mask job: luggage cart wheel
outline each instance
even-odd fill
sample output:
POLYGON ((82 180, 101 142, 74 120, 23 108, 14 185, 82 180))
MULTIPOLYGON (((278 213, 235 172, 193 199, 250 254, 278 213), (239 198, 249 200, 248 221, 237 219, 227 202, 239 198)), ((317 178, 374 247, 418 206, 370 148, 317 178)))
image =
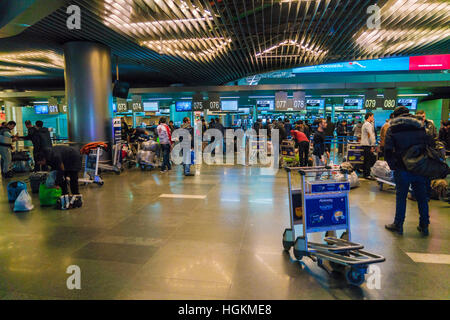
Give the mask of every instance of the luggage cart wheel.
POLYGON ((293 244, 291 243, 293 242, 285 241, 283 239, 283 247, 285 251, 289 251, 293 244))
POLYGON ((301 251, 295 250, 294 248, 293 253, 295 258, 300 261, 301 259, 302 261, 303 256, 304 256, 301 251))
POLYGON ((365 280, 365 274, 364 270, 354 268, 350 268, 346 273, 345 276, 348 283, 348 284, 356 286, 359 286, 363 284, 365 280))

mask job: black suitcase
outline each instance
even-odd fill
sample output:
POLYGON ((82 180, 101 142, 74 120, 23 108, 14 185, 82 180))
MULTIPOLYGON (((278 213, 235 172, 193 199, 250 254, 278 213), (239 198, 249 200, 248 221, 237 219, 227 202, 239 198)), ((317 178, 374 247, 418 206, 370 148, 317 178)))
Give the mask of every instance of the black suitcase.
POLYGON ((41 183, 45 183, 46 180, 48 175, 48 172, 36 172, 30 174, 30 182, 32 193, 39 193, 39 187, 41 183))

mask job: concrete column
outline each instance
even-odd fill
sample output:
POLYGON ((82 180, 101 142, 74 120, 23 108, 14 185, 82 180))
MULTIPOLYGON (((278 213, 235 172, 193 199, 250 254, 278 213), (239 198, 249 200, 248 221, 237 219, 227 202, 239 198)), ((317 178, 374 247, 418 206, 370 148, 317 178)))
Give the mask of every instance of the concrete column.
POLYGON ((113 115, 112 104, 111 56, 110 49, 102 44, 88 42, 76 41, 65 43, 64 48, 65 72, 65 82, 68 111, 68 128, 69 140, 78 144, 83 144, 95 141, 101 141, 112 142, 112 119, 113 115))

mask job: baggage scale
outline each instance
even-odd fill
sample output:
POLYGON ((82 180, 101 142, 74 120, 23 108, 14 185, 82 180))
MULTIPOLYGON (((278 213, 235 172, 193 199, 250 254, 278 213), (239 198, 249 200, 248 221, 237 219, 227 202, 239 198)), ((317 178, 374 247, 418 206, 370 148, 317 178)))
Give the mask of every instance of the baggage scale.
POLYGON ((349 200, 350 183, 348 181, 348 174, 345 170, 321 166, 322 167, 286 167, 288 183, 290 210, 290 228, 285 229, 282 242, 285 250, 289 251, 293 246, 293 254, 297 260, 307 257, 317 262, 318 266, 329 272, 345 273, 346 280, 351 285, 359 286, 364 283, 369 264, 384 262, 385 257, 362 250, 364 245, 351 242, 349 200), (318 232, 325 232, 324 243, 317 243, 309 240, 309 234, 318 232), (292 188, 292 172, 299 172, 301 181, 300 188, 292 188), (339 172, 345 174, 346 182, 332 180, 332 174, 339 172), (340 238, 336 238, 336 231, 345 231, 340 238), (295 227, 302 230, 302 234, 297 234, 295 227), (327 176, 327 180, 320 180, 323 175, 327 176))

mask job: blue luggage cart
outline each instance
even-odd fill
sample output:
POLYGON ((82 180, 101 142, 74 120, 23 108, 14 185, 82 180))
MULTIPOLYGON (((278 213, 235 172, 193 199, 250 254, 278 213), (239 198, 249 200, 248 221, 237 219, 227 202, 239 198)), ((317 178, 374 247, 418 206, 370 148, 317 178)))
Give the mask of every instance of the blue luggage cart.
POLYGON ((290 209, 290 228, 285 229, 283 236, 283 247, 288 252, 293 246, 293 254, 298 261, 306 256, 328 271, 344 273, 349 284, 359 286, 364 283, 369 264, 384 262, 385 258, 379 255, 362 250, 364 246, 357 243, 351 242, 349 200, 350 185, 348 181, 337 181, 332 179, 332 174, 339 172, 348 175, 344 170, 321 167, 306 167, 286 168, 288 182, 290 209), (317 232, 326 233, 322 243, 317 243, 310 241, 308 235, 317 232), (300 188, 292 188, 292 172, 298 172, 300 176, 300 188), (340 238, 336 238, 336 231, 345 231, 340 238), (297 234, 295 228, 302 230, 301 234, 297 234), (325 176, 326 180, 322 180, 325 176))

